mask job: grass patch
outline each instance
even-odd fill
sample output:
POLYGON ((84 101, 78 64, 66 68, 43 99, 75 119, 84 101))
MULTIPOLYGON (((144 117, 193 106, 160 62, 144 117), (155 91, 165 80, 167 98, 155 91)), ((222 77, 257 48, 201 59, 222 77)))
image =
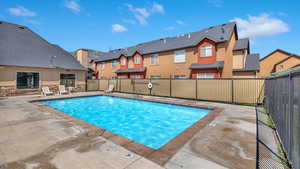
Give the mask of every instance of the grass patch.
POLYGON ((271 117, 269 115, 267 119, 268 126, 274 130, 276 130, 276 127, 271 117))
POLYGON ((290 165, 287 158, 283 148, 282 144, 279 143, 277 147, 278 150, 277 150, 279 154, 282 158, 281 160, 280 158, 280 162, 284 168, 285 169, 291 169, 290 165))

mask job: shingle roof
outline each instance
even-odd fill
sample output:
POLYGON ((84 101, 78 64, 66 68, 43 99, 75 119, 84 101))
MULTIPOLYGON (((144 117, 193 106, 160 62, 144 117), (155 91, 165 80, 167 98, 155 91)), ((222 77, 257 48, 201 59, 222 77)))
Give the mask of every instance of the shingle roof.
POLYGON ((131 68, 123 70, 121 70, 121 69, 116 71, 116 73, 136 73, 145 72, 146 70, 146 68, 144 67, 142 68, 131 68))
POLYGON ((139 44, 135 46, 127 47, 129 48, 119 49, 113 50, 107 53, 100 55, 100 59, 96 60, 96 62, 108 61, 109 60, 118 59, 122 54, 129 57, 133 55, 137 51, 142 54, 148 54, 158 52, 165 51, 182 48, 195 46, 201 41, 205 38, 212 40, 216 43, 226 41, 229 39, 232 32, 236 26, 236 22, 231 22, 229 23, 220 25, 212 27, 207 28, 200 31, 186 34, 174 37, 169 37, 162 39, 152 41, 139 44))
POLYGON ((38 35, 26 27, 19 25, 0 21, 0 65, 21 66, 31 67, 54 68, 59 68, 77 70, 86 70, 71 54, 60 47, 56 45, 52 44, 48 42, 38 35))
POLYGON ((241 39, 237 40, 233 49, 234 50, 248 49, 249 45, 249 38, 243 38, 245 39, 241 39))
POLYGON ((223 68, 224 64, 224 62, 222 61, 218 61, 212 64, 192 64, 190 67, 190 69, 200 69, 215 68, 223 68))
POLYGON ((259 54, 249 54, 246 56, 245 67, 246 68, 240 69, 234 69, 234 71, 259 71, 259 54))

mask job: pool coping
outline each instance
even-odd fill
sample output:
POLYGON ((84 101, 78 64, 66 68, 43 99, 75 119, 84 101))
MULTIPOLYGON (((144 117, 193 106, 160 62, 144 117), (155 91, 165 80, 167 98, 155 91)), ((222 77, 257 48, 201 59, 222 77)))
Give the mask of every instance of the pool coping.
POLYGON ((189 100, 181 100, 179 103, 174 100, 167 100, 164 98, 138 97, 135 95, 128 95, 113 93, 109 94, 101 94, 81 96, 69 96, 61 98, 44 98, 32 99, 28 101, 37 106, 40 110, 45 111, 51 112, 84 128, 91 130, 86 134, 92 135, 101 136, 124 148, 137 154, 162 166, 168 162, 171 158, 174 155, 199 131, 206 126, 218 116, 223 109, 218 107, 198 105, 189 100), (80 97, 99 96, 104 96, 102 95, 140 100, 176 105, 186 106, 200 108, 211 109, 212 111, 202 118, 190 126, 159 149, 154 149, 141 144, 122 136, 116 134, 100 127, 90 124, 84 121, 52 108, 42 104, 38 103, 38 101, 52 100, 74 98, 80 97))

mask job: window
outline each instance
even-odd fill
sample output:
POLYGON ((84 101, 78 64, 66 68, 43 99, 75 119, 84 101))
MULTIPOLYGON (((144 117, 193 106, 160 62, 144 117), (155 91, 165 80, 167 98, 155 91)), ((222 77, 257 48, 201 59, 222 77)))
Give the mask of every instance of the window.
POLYGON ((101 70, 104 70, 105 66, 105 63, 101 63, 100 67, 101 65, 101 70))
POLYGON ((126 58, 121 58, 121 65, 126 65, 126 58))
POLYGON ((39 88, 39 73, 33 72, 17 72, 17 89, 35 89, 39 88))
POLYGON ((135 57, 135 64, 141 64, 141 56, 137 55, 135 57))
POLYGON ((60 74, 60 83, 61 85, 65 85, 65 87, 75 87, 75 81, 76 77, 75 79, 75 74, 60 74))
POLYGON ((185 50, 177 50, 179 51, 175 51, 174 54, 174 62, 176 63, 185 62, 185 50))
POLYGON ((151 56, 150 59, 151 64, 154 65, 158 64, 158 54, 155 54, 151 56))
POLYGON ((131 75, 130 77, 134 79, 141 79, 141 75, 131 75))
POLYGON ((118 79, 127 79, 127 76, 125 75, 120 75, 122 76, 118 76, 118 79))
POLYGON ((150 78, 153 79, 159 79, 160 77, 160 75, 151 75, 150 78))
POLYGON ((201 56, 206 57, 212 56, 212 46, 210 45, 206 46, 201 47, 201 56))
POLYGON ((112 67, 116 67, 117 66, 117 62, 118 61, 114 60, 112 62, 112 67))
POLYGON ((185 79, 187 77, 184 75, 174 75, 174 78, 177 79, 185 79))
POLYGON ((212 73, 199 73, 198 75, 197 73, 197 78, 214 78, 214 75, 216 74, 212 73))

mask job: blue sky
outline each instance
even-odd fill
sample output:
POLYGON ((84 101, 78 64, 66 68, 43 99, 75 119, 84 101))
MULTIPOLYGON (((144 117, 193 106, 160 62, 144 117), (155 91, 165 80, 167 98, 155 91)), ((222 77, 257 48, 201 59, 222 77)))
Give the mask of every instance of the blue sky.
POLYGON ((251 37, 251 53, 260 53, 262 57, 274 50, 280 48, 296 54, 300 54, 300 47, 298 39, 300 38, 300 24, 299 20, 300 0, 279 0, 281 1, 261 0, 242 1, 234 0, 153 0, 85 0, 45 0, 41 1, 33 0, 12 0, 10 1, 2 1, 0 7, 0 20, 11 22, 27 26, 52 43, 57 44, 69 51, 81 48, 86 48, 104 51, 111 49, 126 47, 139 43, 185 33, 197 31, 203 28, 228 22, 234 20, 238 23, 239 37, 251 37))

